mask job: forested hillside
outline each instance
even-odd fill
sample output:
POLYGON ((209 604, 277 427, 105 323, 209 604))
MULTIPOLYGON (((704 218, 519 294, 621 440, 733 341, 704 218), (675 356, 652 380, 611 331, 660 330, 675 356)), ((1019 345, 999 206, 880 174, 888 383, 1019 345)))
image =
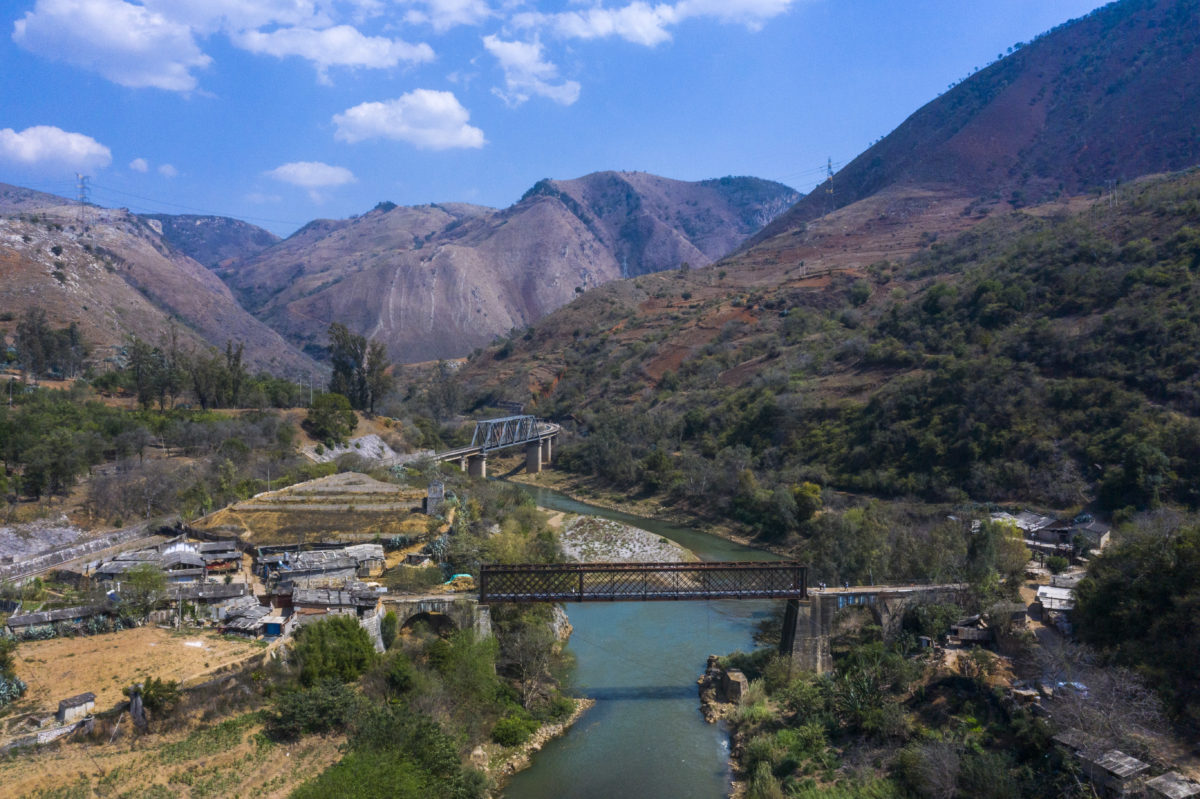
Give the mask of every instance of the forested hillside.
MULTIPOLYGON (((956 238, 936 242, 905 263, 878 261, 860 273, 837 273, 826 284, 800 281, 735 295, 720 333, 686 350, 688 324, 698 304, 678 303, 674 327, 647 334, 634 310, 672 278, 603 290, 471 360, 462 377, 480 396, 517 396, 523 386, 496 383, 492 373, 500 358, 520 363, 524 373, 546 371, 549 390, 536 398, 538 412, 576 422, 582 435, 561 459, 566 468, 601 476, 617 487, 649 489, 764 530, 795 516, 789 488, 805 481, 883 496, 912 496, 932 500, 1026 500, 1063 508, 1098 500, 1105 508, 1148 507, 1164 502, 1196 505, 1200 456, 1200 288, 1200 172, 1134 184, 1101 201, 1076 201, 991 218, 956 238), (657 374, 649 367, 664 346, 685 345, 677 368, 657 374), (573 339, 554 335, 577 324, 573 339)), ((680 275, 676 285, 711 284, 720 265, 699 275, 680 275)))

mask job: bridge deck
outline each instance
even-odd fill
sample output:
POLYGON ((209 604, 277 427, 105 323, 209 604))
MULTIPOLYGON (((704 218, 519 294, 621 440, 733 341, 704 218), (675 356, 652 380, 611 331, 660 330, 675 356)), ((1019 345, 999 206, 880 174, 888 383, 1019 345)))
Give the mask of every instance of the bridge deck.
POLYGON ((549 602, 690 600, 803 598, 807 597, 804 566, 791 562, 709 562, 705 563, 644 563, 485 565, 481 567, 479 580, 480 602, 549 602))

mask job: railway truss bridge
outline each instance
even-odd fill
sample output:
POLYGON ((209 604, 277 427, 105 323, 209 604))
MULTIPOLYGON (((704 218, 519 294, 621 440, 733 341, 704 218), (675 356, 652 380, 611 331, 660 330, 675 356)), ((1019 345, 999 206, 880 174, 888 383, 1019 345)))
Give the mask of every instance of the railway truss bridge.
POLYGON ((961 602, 966 586, 961 584, 865 586, 808 592, 806 567, 797 562, 704 562, 696 563, 584 563, 481 566, 478 584, 480 604, 505 602, 526 603, 783 599, 786 603, 780 647, 799 667, 820 673, 831 670, 830 635, 836 613, 844 607, 864 606, 876 617, 888 639, 898 634, 905 611, 913 605, 930 602, 961 602))
POLYGON ((552 459, 554 442, 562 429, 559 425, 539 419, 529 414, 477 421, 471 445, 435 453, 433 458, 438 461, 454 461, 473 477, 487 477, 487 460, 489 453, 524 445, 526 453, 526 472, 539 473, 552 459))

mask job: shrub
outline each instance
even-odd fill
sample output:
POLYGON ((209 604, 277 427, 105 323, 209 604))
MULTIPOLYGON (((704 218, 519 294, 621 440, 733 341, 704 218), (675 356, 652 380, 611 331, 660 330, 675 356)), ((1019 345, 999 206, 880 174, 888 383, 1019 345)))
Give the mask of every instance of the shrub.
POLYGON ((1067 558, 1059 555, 1055 555, 1047 558, 1045 562, 1046 567, 1054 574, 1059 574, 1068 568, 1069 562, 1067 558))
POLYGON ((510 715, 499 720, 492 729, 492 738, 495 742, 507 747, 517 746, 525 742, 539 726, 538 722, 528 718, 524 718, 516 715, 510 715))
POLYGON ((388 611, 384 616, 382 621, 380 630, 382 642, 385 649, 390 649, 396 637, 398 629, 398 619, 394 611, 388 611))
POLYGON ((300 681, 306 686, 311 686, 323 680, 334 679, 346 682, 356 680, 375 662, 376 655, 371 637, 354 616, 341 615, 328 618, 301 629, 296 638, 293 651, 300 668, 300 681))
POLYGON ((326 679, 312 688, 284 694, 277 698, 274 712, 267 714, 265 730, 269 737, 283 741, 294 740, 305 734, 323 733, 347 727, 362 712, 362 701, 357 693, 337 679, 326 679))

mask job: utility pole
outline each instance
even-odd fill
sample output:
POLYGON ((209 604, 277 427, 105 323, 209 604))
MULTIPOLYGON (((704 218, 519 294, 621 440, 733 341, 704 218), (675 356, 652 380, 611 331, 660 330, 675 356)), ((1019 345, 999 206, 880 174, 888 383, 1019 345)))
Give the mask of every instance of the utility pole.
POLYGON ((77 183, 77 200, 78 204, 77 213, 77 222, 81 228, 85 227, 87 223, 87 206, 90 200, 89 193, 89 177, 80 173, 76 173, 77 183))

